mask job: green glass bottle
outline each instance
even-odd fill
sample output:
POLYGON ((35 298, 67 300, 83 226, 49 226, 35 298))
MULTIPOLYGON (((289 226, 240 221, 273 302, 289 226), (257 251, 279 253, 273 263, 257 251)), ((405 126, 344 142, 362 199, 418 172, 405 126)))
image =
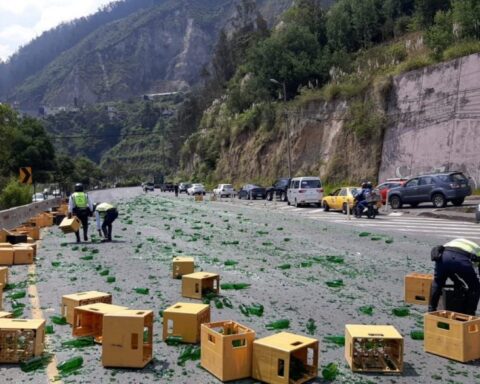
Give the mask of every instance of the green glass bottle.
POLYGON ((409 308, 403 307, 398 307, 400 308, 396 308, 392 309, 392 312, 395 316, 400 317, 404 317, 409 316, 410 312, 409 308))
POLYGON ((410 334, 410 335, 413 340, 424 340, 424 332, 421 330, 412 330, 410 334))
POLYGON ((254 303, 252 305, 248 307, 248 310, 249 314, 254 315, 259 317, 263 316, 264 310, 264 306, 260 304, 254 303))
POLYGON ((106 281, 108 282, 106 283, 114 283, 116 280, 117 279, 113 276, 108 276, 106 281))
POLYGON ((223 304, 221 300, 219 299, 221 298, 216 297, 214 300, 215 307, 218 309, 223 309, 223 304))
POLYGON ((363 306, 358 309, 360 313, 370 316, 374 315, 373 314, 374 309, 373 306, 363 306))
POLYGON ((167 336, 166 340, 165 338, 165 343, 170 346, 177 346, 183 343, 183 338, 180 336, 167 336))
POLYGON ((61 264, 61 262, 57 261, 52 261, 51 264, 53 267, 59 267, 61 264))
POLYGON ((306 326, 307 330, 307 333, 310 335, 314 335, 317 329, 317 327, 314 319, 310 318, 307 322, 306 326))
POLYGON ((324 339, 327 343, 330 343, 335 344, 340 346, 344 346, 345 344, 345 337, 341 335, 333 335, 331 336, 325 336, 324 339))
POLYGON ((49 324, 51 325, 46 325, 45 328, 45 334, 53 334, 55 333, 53 325, 49 324))
POLYGON ((239 307, 240 310, 242 314, 248 317, 249 317, 249 312, 247 307, 243 304, 242 303, 239 307))
POLYGON ((26 292, 25 290, 21 290, 21 291, 14 292, 9 295, 8 298, 12 300, 16 300, 18 299, 25 298, 26 296, 26 292))
POLYGON ((53 323, 57 325, 67 325, 67 321, 65 317, 59 316, 53 315, 55 316, 51 316, 50 318, 52 322, 53 323))
POLYGON ((23 312, 24 308, 20 307, 21 308, 16 308, 16 309, 12 311, 12 317, 14 318, 18 318, 23 317, 23 312))
POLYGON ((24 303, 21 303, 15 300, 12 300, 11 305, 13 309, 22 308, 26 307, 24 303))
POLYGON ((75 371, 80 368, 83 364, 83 357, 79 356, 77 356, 64 361, 63 361, 57 365, 57 368, 60 373, 64 375, 72 372, 75 371))
POLYGON ((138 288, 134 288, 134 290, 137 294, 148 295, 149 293, 149 289, 147 288, 140 288, 136 287, 138 288))
POLYGON ((45 354, 40 356, 34 357, 24 361, 20 364, 20 369, 24 372, 31 372, 44 367, 48 365, 48 364, 51 360, 52 356, 49 354, 45 354))
POLYGON ((280 319, 282 320, 275 321, 267 324, 266 327, 269 330, 280 330, 289 328, 290 322, 288 319, 280 319))
POLYGON ((224 297, 222 300, 224 306, 228 308, 233 308, 233 305, 229 298, 224 297))
POLYGON ((186 361, 190 360, 194 361, 200 359, 200 347, 195 345, 189 345, 184 348, 181 353, 176 363, 180 366, 184 366, 186 361))
POLYGON ((74 339, 63 342, 62 341, 62 346, 70 348, 82 348, 91 346, 95 345, 94 338, 92 337, 80 337, 75 339, 74 339))
POLYGON ((331 381, 335 380, 339 372, 337 365, 334 363, 329 363, 322 371, 322 377, 326 380, 331 381))
POLYGON ((101 277, 102 276, 106 276, 109 275, 110 272, 109 269, 106 269, 104 270, 99 273, 101 277))
POLYGON ((344 286, 344 283, 342 279, 338 279, 336 280, 327 281, 326 284, 326 285, 331 288, 339 288, 344 286))

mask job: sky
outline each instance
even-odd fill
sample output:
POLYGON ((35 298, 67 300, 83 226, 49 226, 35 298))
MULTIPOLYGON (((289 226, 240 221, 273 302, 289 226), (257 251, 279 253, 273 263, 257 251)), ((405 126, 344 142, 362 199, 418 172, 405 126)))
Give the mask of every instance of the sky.
POLYGON ((94 13, 100 7, 113 1, 111 0, 0 0, 0 60, 5 60, 22 46, 43 32, 56 26, 62 22, 67 21, 94 13))

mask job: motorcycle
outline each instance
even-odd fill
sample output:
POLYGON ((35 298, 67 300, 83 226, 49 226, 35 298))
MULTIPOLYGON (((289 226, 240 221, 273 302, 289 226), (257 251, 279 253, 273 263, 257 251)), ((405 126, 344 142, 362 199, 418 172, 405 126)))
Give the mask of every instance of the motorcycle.
POLYGON ((367 206, 366 207, 362 207, 358 206, 358 202, 356 200, 353 209, 354 214, 356 218, 361 218, 364 214, 366 215, 368 219, 375 219, 377 213, 376 212, 376 203, 374 202, 367 202, 367 206))

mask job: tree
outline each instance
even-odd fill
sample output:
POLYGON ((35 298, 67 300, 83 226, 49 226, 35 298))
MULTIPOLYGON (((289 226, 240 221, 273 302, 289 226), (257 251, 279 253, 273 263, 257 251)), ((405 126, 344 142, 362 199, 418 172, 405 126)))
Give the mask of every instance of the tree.
POLYGON ((353 28, 355 32, 355 38, 359 46, 365 48, 369 47, 372 43, 381 41, 380 22, 380 13, 377 7, 375 0, 364 0, 362 1, 355 1, 351 2, 353 28))
POLYGON ((344 50, 348 52, 352 52, 358 49, 358 44, 355 38, 355 29, 352 21, 353 13, 350 0, 340 0, 332 6, 328 13, 326 28, 329 45, 331 46, 334 51, 340 51, 344 50))
POLYGON ((92 161, 85 157, 79 157, 75 159, 75 165, 76 173, 78 176, 78 181, 84 184, 86 188, 92 187, 98 184, 104 177, 103 173, 97 165, 92 161))
POLYGON ((440 58, 444 50, 453 43, 454 39, 452 27, 452 12, 448 12, 438 11, 435 17, 435 24, 430 28, 428 30, 425 36, 427 46, 432 49, 434 57, 440 58))
POLYGON ((321 46, 327 44, 326 25, 326 17, 324 9, 323 9, 321 0, 295 0, 294 6, 285 12, 282 18, 288 24, 293 24, 307 27, 311 33, 315 35, 321 46))
POLYGON ((435 17, 438 11, 447 11, 450 7, 450 0, 415 0, 415 13, 418 20, 421 26, 425 27, 429 27, 434 23, 435 17))
POLYGON ((452 4, 452 14, 453 24, 459 26, 459 37, 464 38, 473 38, 480 39, 480 3, 476 0, 455 0, 452 4))

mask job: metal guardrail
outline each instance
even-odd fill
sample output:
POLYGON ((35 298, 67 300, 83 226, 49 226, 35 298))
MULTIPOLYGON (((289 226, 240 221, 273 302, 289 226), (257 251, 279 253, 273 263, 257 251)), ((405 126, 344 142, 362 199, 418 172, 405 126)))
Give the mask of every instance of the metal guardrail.
POLYGON ((53 207, 60 206, 62 199, 58 197, 56 198, 50 199, 40 202, 33 203, 23 206, 11 208, 7 210, 0 211, 0 228, 12 229, 27 221, 29 219, 42 212, 47 211, 53 207))

